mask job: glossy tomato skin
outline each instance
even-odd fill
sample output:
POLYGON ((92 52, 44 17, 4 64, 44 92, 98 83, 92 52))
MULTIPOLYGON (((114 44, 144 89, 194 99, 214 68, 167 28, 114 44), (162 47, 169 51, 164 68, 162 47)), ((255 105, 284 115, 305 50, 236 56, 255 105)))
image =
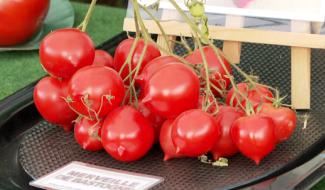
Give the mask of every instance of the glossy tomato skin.
MULTIPOLYGON (((229 77, 227 77, 226 72, 226 71, 220 62, 218 58, 214 52, 213 48, 207 46, 203 48, 204 54, 206 58, 210 72, 212 72, 209 77, 211 81, 214 85, 220 89, 225 90, 229 87, 230 83, 229 77)), ((187 61, 195 65, 203 64, 203 60, 200 52, 199 49, 197 49, 194 51, 185 58, 187 61)), ((229 73, 232 74, 232 70, 230 65, 228 61, 223 57, 221 55, 221 59, 222 59, 225 66, 229 73)), ((215 95, 216 96, 221 97, 222 95, 217 91, 213 88, 212 87, 212 91, 215 95)), ((204 76, 204 71, 202 68, 202 73, 204 76)))
POLYGON ((171 119, 177 117, 181 113, 187 110, 197 108, 199 97, 200 89, 200 85, 199 80, 196 74, 188 67, 181 63, 176 63, 164 67, 151 76, 151 77, 147 82, 143 92, 144 96, 142 101, 151 111, 160 116, 166 118, 171 119))
POLYGON ((141 158, 149 151, 152 146, 154 142, 154 129, 150 124, 139 111, 134 108, 130 106, 122 106, 112 111, 106 118, 103 123, 101 137, 102 135, 102 143, 106 152, 119 161, 128 162, 137 160, 141 158))
POLYGON ((77 71, 70 80, 68 87, 68 95, 71 99, 70 105, 77 111, 83 115, 90 117, 95 117, 94 110, 98 115, 100 118, 104 117, 111 111, 120 105, 123 100, 125 93, 123 82, 121 78, 116 71, 112 69, 105 66, 97 65, 92 65, 83 68, 77 71), (94 111, 88 111, 87 102, 89 103, 89 107, 94 111))
POLYGON ((179 62, 178 59, 172 56, 161 56, 152 60, 144 67, 142 71, 136 78, 136 84, 137 84, 142 88, 144 88, 146 82, 154 73, 162 68, 167 65, 175 63, 175 62, 179 62))
POLYGON ((274 124, 271 118, 258 115, 248 116, 239 118, 232 124, 231 131, 232 140, 236 145, 242 154, 251 159, 258 165, 262 159, 266 156, 275 148, 276 142, 276 138, 274 130, 275 128, 274 124))
POLYGON ((113 55, 111 55, 107 52, 103 50, 95 50, 95 57, 93 63, 95 65, 101 65, 109 67, 114 69, 113 60, 114 60, 112 56, 113 55))
POLYGON ((71 28, 67 28, 65 29, 60 29, 52 32, 45 37, 42 41, 40 45, 39 56, 40 54, 40 61, 44 69, 51 75, 60 78, 70 78, 75 72, 81 68, 92 64, 95 56, 95 51, 93 43, 90 37, 85 33, 77 29, 71 28))
POLYGON ((66 130, 70 130, 72 126, 72 122, 77 116, 69 107, 65 100, 63 98, 67 96, 67 81, 61 81, 57 79, 50 77, 45 77, 39 81, 35 87, 33 97, 36 107, 43 118, 52 123, 62 126, 66 130))
POLYGON ((185 157, 180 154, 176 153, 176 148, 172 140, 172 125, 174 120, 166 120, 163 124, 161 128, 161 130, 159 138, 160 145, 164 153, 164 157, 163 160, 166 161, 167 161, 173 158, 178 158, 185 157))
POLYGON ((220 131, 216 124, 216 120, 210 114, 206 113, 199 109, 193 109, 184 112, 176 118, 173 123, 172 130, 172 140, 176 148, 176 152, 183 155, 190 157, 196 157, 204 154, 210 151, 220 136, 220 131))
POLYGON ((296 113, 292 110, 288 108, 284 107, 275 108, 272 104, 268 103, 264 103, 266 104, 262 104, 260 112, 261 115, 266 116, 272 118, 273 121, 275 125, 275 134, 278 142, 282 142, 289 139, 290 137, 293 133, 296 127, 296 113))
POLYGON ((217 160, 221 157, 227 157, 235 155, 238 151, 237 147, 234 143, 231 136, 230 131, 231 127, 235 120, 236 120, 244 115, 245 114, 241 111, 240 111, 233 107, 227 106, 221 106, 223 107, 219 112, 215 118, 216 118, 217 127, 219 128, 221 133, 220 137, 216 142, 211 151, 212 154, 215 160, 217 160))
POLYGON ((7 46, 16 45, 24 42, 30 38, 38 30, 46 16, 50 5, 50 0, 5 0, 0 2, 0 46, 7 46))
POLYGON ((103 147, 100 139, 102 122, 100 122, 93 120, 89 120, 85 118, 82 118, 81 120, 75 123, 74 131, 74 135, 75 139, 80 146, 85 150, 90 151, 98 151, 102 149, 103 149, 103 147))
MULTIPOLYGON (((253 108, 257 108, 257 106, 263 103, 271 103, 270 97, 271 98, 273 98, 273 95, 271 91, 267 88, 262 86, 256 85, 256 87, 250 89, 249 85, 246 83, 240 83, 236 85, 238 89, 242 94, 246 95, 252 104, 253 108)), ((226 104, 232 106, 239 106, 239 102, 245 109, 246 105, 246 101, 243 98, 238 95, 234 96, 234 89, 232 88, 228 93, 226 99, 226 104)))
POLYGON ((138 107, 138 109, 146 119, 150 122, 154 129, 155 133, 155 142, 158 142, 159 140, 159 136, 161 129, 163 122, 164 124, 165 118, 162 117, 157 115, 154 113, 149 109, 140 101, 138 107))
MULTIPOLYGON (((132 38, 123 41, 119 44, 115 51, 114 58, 114 65, 115 69, 119 72, 122 68, 122 67, 126 60, 131 49, 132 45, 135 40, 132 38)), ((160 56, 160 51, 153 44, 149 43, 141 65, 140 72, 141 72, 143 68, 147 65, 147 63, 155 58, 160 56)), ((131 66, 132 70, 136 68, 142 52, 144 48, 144 40, 141 39, 137 42, 135 50, 133 53, 131 61, 131 66)), ((127 77, 130 72, 128 67, 124 67, 123 71, 122 71, 121 76, 124 80, 127 77)))

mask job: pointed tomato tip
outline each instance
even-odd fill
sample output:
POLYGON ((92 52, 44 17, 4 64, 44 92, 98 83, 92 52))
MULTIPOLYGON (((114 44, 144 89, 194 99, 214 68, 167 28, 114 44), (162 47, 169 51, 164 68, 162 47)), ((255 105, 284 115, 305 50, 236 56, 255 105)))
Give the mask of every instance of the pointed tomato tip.
POLYGON ((180 154, 181 153, 181 149, 178 147, 176 147, 176 154, 180 154))
POLYGON ((125 147, 120 145, 117 149, 118 155, 122 157, 125 151, 125 147))
POLYGON ((254 160, 257 166, 260 164, 260 159, 256 159, 254 160))
POLYGON ((164 155, 163 161, 167 161, 172 157, 167 156, 169 155, 164 155))
POLYGON ((71 124, 66 124, 68 125, 60 125, 64 130, 66 132, 71 132, 71 131, 73 127, 71 124))

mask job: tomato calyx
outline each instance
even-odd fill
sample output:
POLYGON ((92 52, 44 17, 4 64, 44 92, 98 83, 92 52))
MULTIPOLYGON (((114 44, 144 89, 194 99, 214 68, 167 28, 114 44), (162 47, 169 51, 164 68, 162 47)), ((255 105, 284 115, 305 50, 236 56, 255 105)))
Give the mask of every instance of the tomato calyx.
POLYGON ((291 105, 284 104, 282 103, 287 96, 288 95, 286 95, 282 97, 280 97, 280 93, 278 89, 277 88, 275 92, 275 96, 274 100, 272 104, 275 108, 280 108, 282 106, 286 106, 291 107, 291 105))
POLYGON ((199 108, 203 109, 201 110, 208 113, 214 116, 218 113, 220 109, 219 107, 219 103, 217 99, 216 99, 212 93, 211 93, 208 95, 207 96, 205 91, 204 91, 200 93, 198 109, 199 108))
POLYGON ((88 132, 89 136, 93 138, 99 140, 97 141, 101 141, 101 137, 99 135, 100 125, 99 127, 100 121, 96 121, 96 123, 88 129, 88 132))
POLYGON ((74 121, 78 122, 81 118, 85 118, 92 121, 95 120, 99 122, 100 120, 99 114, 102 110, 103 105, 104 103, 104 99, 106 99, 111 105, 112 103, 111 101, 115 99, 115 96, 108 94, 102 95, 100 105, 98 111, 95 111, 95 110, 91 108, 93 104, 93 101, 89 99, 89 94, 85 94, 80 97, 80 99, 83 105, 87 108, 88 112, 88 115, 85 115, 79 112, 71 106, 71 103, 75 102, 71 96, 67 96, 66 98, 62 97, 64 99, 71 110, 78 114, 78 118, 74 121))
POLYGON ((216 167, 227 167, 228 165, 228 160, 227 158, 223 158, 223 157, 218 158, 218 160, 214 160, 210 159, 207 155, 202 155, 198 157, 198 159, 201 163, 208 164, 209 164, 216 167))
POLYGON ((253 115, 256 114, 256 113, 252 104, 249 100, 247 103, 246 101, 246 107, 245 112, 247 116, 253 115))
POLYGON ((72 98, 71 96, 66 96, 68 97, 62 97, 65 101, 71 110, 77 114, 79 116, 75 119, 77 120, 73 120, 76 122, 80 121, 83 118, 85 118, 89 120, 94 120, 94 118, 85 115, 79 112, 71 106, 72 105, 70 104, 75 102, 72 98))

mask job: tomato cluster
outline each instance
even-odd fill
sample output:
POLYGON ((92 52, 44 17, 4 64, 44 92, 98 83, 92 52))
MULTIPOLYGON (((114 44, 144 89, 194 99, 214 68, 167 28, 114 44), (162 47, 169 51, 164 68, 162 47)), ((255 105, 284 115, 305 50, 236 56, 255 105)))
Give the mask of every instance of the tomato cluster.
POLYGON ((90 151, 97 151, 103 149, 115 159, 126 162, 138 160, 147 154, 155 142, 159 142, 165 155, 164 160, 185 157, 196 157, 210 153, 216 161, 221 157, 230 157, 239 152, 259 164, 262 158, 269 154, 275 147, 277 143, 287 140, 294 131, 296 124, 296 115, 293 110, 273 104, 274 98, 272 92, 268 87, 255 83, 246 82, 235 85, 231 78, 232 68, 225 58, 216 54, 214 48, 207 46, 202 48, 209 72, 204 71, 204 60, 198 49, 185 56, 183 61, 173 55, 161 56, 158 48, 153 44, 132 38, 122 41, 117 48, 113 57, 103 50, 95 50, 92 41, 87 34, 76 29, 61 29, 51 33, 42 42, 40 48, 40 58, 42 66, 51 76, 43 78, 36 86, 34 93, 34 102, 42 116, 47 120, 68 130, 74 126, 74 133, 76 141, 84 149, 90 151), (211 91, 205 91, 208 87, 207 79, 211 82, 211 91))

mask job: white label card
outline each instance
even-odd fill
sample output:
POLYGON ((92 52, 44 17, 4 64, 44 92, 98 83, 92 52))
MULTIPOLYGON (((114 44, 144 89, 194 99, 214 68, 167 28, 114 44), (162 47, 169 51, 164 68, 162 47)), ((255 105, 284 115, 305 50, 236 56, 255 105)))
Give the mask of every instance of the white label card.
POLYGON ((79 162, 72 162, 34 181, 30 182, 30 185, 33 186, 44 189, 61 190, 126 190, 143 190, 148 189, 162 182, 164 178, 153 176, 119 170, 92 165, 79 162))
MULTIPOLYGON (((205 11, 209 13, 225 14, 258 17, 276 18, 283 19, 299 20, 314 21, 323 22, 325 18, 325 0, 205 0, 205 11)), ((174 9, 173 5, 167 0, 160 0, 160 8, 167 9, 174 9)), ((186 6, 184 4, 184 0, 175 0, 182 9, 187 10, 186 6)))

